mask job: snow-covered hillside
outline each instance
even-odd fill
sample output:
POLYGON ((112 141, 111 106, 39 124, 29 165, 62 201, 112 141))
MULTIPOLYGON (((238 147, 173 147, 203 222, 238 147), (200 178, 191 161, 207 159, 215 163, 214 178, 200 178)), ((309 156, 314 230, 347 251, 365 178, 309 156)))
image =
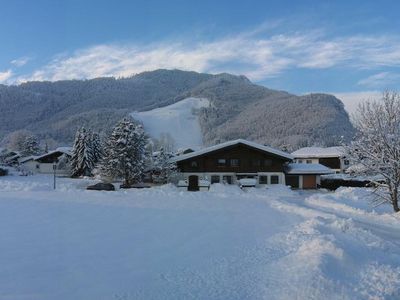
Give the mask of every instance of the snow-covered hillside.
POLYGON ((184 147, 199 148, 202 146, 202 135, 199 123, 198 117, 193 114, 193 110, 208 106, 210 102, 206 99, 194 98, 188 98, 174 104, 144 112, 136 112, 132 113, 133 118, 142 122, 143 122, 146 131, 151 137, 159 138, 161 134, 166 133, 170 135, 175 140, 176 148, 186 148, 184 147))
POLYGON ((171 186, 140 190, 129 190, 110 192, 87 191, 83 189, 91 181, 75 179, 58 179, 58 191, 52 191, 52 176, 35 175, 28 177, 10 176, 0 178, 0 299, 59 299, 115 299, 119 300, 150 299, 400 299, 400 218, 391 213, 390 207, 380 207, 374 211, 366 202, 367 192, 363 189, 346 188, 333 192, 292 191, 282 185, 266 190, 256 189, 245 192, 234 186, 213 185, 210 192, 181 192, 171 186))

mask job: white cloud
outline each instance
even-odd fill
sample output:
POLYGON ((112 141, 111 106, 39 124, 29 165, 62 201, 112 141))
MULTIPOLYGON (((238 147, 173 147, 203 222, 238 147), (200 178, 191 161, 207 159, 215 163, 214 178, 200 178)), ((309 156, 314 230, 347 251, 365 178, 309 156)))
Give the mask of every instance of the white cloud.
POLYGON ((361 69, 376 68, 384 66, 400 67, 400 36, 382 36, 378 37, 368 36, 356 36, 329 38, 321 31, 309 31, 286 34, 273 34, 269 32, 270 26, 263 25, 258 28, 214 41, 190 41, 170 42, 166 41, 147 45, 121 45, 111 44, 97 45, 75 51, 74 53, 59 55, 46 65, 26 75, 13 78, 17 82, 32 80, 53 80, 90 78, 105 76, 129 76, 136 73, 161 68, 191 70, 210 73, 229 72, 237 74, 243 74, 256 81, 278 76, 283 72, 294 68, 317 69, 325 69, 335 67, 349 67, 361 69))
POLYGON ((25 65, 30 59, 29 57, 20 57, 20 58, 12 60, 10 63, 13 65, 17 67, 21 67, 25 65))
POLYGON ((360 103, 367 101, 375 101, 380 99, 382 95, 382 92, 373 90, 369 91, 354 92, 340 93, 331 93, 335 96, 342 101, 344 105, 346 110, 350 115, 355 113, 360 103))
POLYGON ((400 74, 398 74, 390 72, 381 72, 376 74, 375 74, 361 80, 357 82, 360 85, 372 88, 387 88, 391 85, 393 84, 400 83, 400 74))
POLYGON ((12 76, 13 75, 12 70, 6 70, 8 71, 0 72, 0 83, 8 83, 8 81, 12 76))

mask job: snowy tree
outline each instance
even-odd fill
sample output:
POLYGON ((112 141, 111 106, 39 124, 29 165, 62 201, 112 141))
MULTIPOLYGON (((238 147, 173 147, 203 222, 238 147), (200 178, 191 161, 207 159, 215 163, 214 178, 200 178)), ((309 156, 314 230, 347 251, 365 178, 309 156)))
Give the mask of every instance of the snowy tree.
POLYGON ((76 132, 74 143, 73 146, 71 161, 71 171, 73 177, 82 176, 90 176, 98 160, 98 154, 95 149, 93 135, 90 131, 83 127, 76 132))
POLYGON ((145 147, 147 143, 147 139, 141 125, 135 124, 131 118, 125 118, 116 125, 106 143, 104 157, 100 168, 100 172, 103 176, 114 179, 124 179, 124 185, 128 186, 135 182, 140 181, 143 175, 145 163, 145 147))
POLYGON ((176 163, 172 162, 171 161, 171 155, 162 148, 161 148, 158 152, 156 157, 154 161, 154 173, 152 177, 154 182, 158 183, 162 183, 164 184, 169 182, 172 177, 176 174, 177 170, 177 168, 176 163))
POLYGON ((355 168, 356 174, 376 174, 381 176, 384 180, 374 182, 376 187, 375 192, 379 203, 389 202, 393 207, 394 211, 399 211, 400 163, 400 95, 395 92, 384 92, 381 101, 372 102, 368 101, 360 105, 357 113, 354 117, 354 122, 358 132, 355 139, 349 148, 349 153, 354 162, 359 164, 360 168, 355 168))
POLYGON ((20 151, 22 156, 26 156, 37 155, 41 153, 42 152, 39 145, 39 142, 36 136, 32 135, 28 135, 21 143, 20 147, 20 151))
POLYGON ((100 162, 103 156, 103 146, 100 137, 98 133, 93 132, 91 135, 91 142, 94 160, 96 164, 97 163, 100 162))
POLYGON ((157 138, 153 138, 153 143, 155 147, 155 149, 159 149, 163 148, 165 151, 170 152, 174 152, 176 149, 176 143, 173 137, 168 133, 160 133, 158 140, 157 138))
MULTIPOLYGON (((2 143, 6 145, 8 150, 23 152, 27 146, 27 143, 26 143, 28 139, 31 141, 35 140, 37 143, 37 137, 31 132, 27 130, 19 130, 13 132, 8 135, 3 139, 2 143)), ((38 147, 38 142, 37 145, 38 147)))

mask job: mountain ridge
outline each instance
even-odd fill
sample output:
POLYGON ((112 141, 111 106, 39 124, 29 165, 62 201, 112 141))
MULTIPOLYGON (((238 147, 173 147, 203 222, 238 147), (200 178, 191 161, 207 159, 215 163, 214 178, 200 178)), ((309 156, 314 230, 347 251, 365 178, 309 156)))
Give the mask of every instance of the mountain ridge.
POLYGON ((317 145, 332 145, 340 139, 345 141, 350 139, 354 131, 342 102, 334 96, 325 94, 313 94, 297 96, 284 91, 276 91, 253 83, 243 75, 235 75, 224 73, 214 75, 189 71, 159 69, 155 71, 144 72, 127 78, 119 78, 107 77, 83 80, 68 80, 52 82, 29 82, 14 86, 0 85, 0 139, 15 130, 29 129, 43 138, 53 139, 60 143, 70 144, 77 128, 83 125, 106 133, 116 121, 134 111, 145 111, 175 103, 189 97, 206 98, 213 104, 198 111, 204 142, 208 145, 234 138, 244 138, 278 147, 287 147, 295 149, 301 146, 317 145))

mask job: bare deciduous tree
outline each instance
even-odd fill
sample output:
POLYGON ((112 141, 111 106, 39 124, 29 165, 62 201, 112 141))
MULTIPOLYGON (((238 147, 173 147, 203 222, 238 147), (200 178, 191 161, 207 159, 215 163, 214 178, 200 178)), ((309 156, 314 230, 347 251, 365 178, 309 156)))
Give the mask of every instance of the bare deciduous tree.
POLYGON ((357 174, 376 174, 381 176, 383 180, 374 182, 376 187, 375 192, 379 199, 379 203, 388 202, 392 205, 395 212, 399 212, 400 162, 400 95, 396 92, 384 92, 380 101, 372 102, 368 101, 360 105, 354 119, 355 126, 358 131, 355 139, 349 148, 350 156, 362 167, 355 169, 357 174))

